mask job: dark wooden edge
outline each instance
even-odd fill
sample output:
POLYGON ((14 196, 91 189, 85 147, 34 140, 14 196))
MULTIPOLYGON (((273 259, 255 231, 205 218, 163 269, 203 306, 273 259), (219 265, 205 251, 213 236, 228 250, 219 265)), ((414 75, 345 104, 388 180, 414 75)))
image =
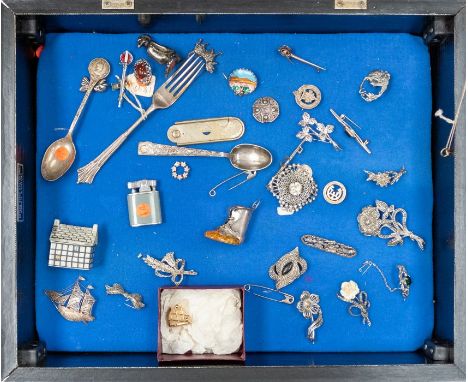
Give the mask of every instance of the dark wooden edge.
POLYGON ((72 1, 58 0, 2 0, 15 14, 81 14, 124 13, 128 14, 141 13, 166 14, 213 14, 218 13, 245 14, 370 14, 433 15, 456 15, 465 5, 465 1, 461 0, 367 0, 368 6, 366 11, 354 10, 334 10, 334 0, 239 0, 186 0, 182 1, 168 0, 135 0, 134 10, 116 11, 102 11, 101 0, 76 0, 72 1))
POLYGON ((247 367, 243 366, 177 367, 137 368, 28 368, 20 367, 13 372, 8 381, 34 381, 61 382, 65 380, 69 382, 98 381, 126 382, 131 381, 169 381, 173 382, 216 381, 230 382, 235 381, 251 382, 300 381, 317 382, 334 380, 351 382, 374 381, 384 382, 389 381, 410 381, 414 382, 441 381, 461 381, 465 380, 463 372, 453 364, 449 365, 399 365, 377 366, 321 366, 299 367, 247 367))
POLYGON ((14 13, 2 4, 1 27, 1 40, 2 48, 1 52, 2 66, 1 74, 2 78, 1 96, 2 100, 1 105, 2 110, 1 127, 1 168, 2 172, 1 187, 1 290, 2 340, 1 371, 2 378, 11 373, 17 366, 17 315, 16 252, 16 127, 16 41, 15 32, 16 22, 14 13))
MULTIPOLYGON (((466 375, 466 164, 466 98, 465 98, 459 117, 455 140, 455 168, 454 172, 455 182, 455 204, 454 202, 455 210, 454 222, 455 232, 455 259, 454 312, 454 362, 466 375)), ((466 9, 462 9, 456 16, 454 20, 454 42, 455 46, 454 69, 454 93, 455 108, 459 104, 466 78, 466 9)))
MULTIPOLYGON (((132 380, 139 381, 157 378, 188 381, 200 378, 207 380, 289 380, 311 380, 317 381, 334 379, 359 380, 401 380, 424 381, 433 380, 442 381, 465 380, 466 360, 466 292, 465 288, 466 264, 466 222, 465 218, 466 172, 466 135, 465 131, 466 109, 462 108, 455 143, 456 156, 455 161, 455 332, 455 365, 437 365, 345 366, 278 367, 142 368, 18 368, 17 357, 16 235, 15 208, 16 161, 10 159, 16 157, 15 112, 16 92, 14 79, 16 75, 15 62, 16 58, 15 17, 22 14, 61 14, 72 13, 83 14, 102 13, 99 0, 79 0, 72 2, 60 0, 43 1, 33 0, 4 0, 2 4, 2 86, 1 90, 2 100, 10 100, 2 103, 1 133, 2 137, 1 159, 2 175, 1 187, 2 191, 1 214, 2 231, 1 236, 2 292, 2 338, 1 377, 13 381, 66 381, 100 380, 125 381, 132 380)), ((213 2, 206 0, 164 1, 136 0, 137 6, 133 12, 108 12, 115 13, 215 13, 352 14, 361 12, 335 11, 332 1, 307 0, 287 1, 236 1, 220 0, 213 2)), ((368 9, 364 14, 455 15, 455 101, 459 100, 465 78, 465 55, 466 47, 465 26, 466 14, 464 1, 451 1, 429 0, 422 1, 384 0, 368 0, 368 9)))

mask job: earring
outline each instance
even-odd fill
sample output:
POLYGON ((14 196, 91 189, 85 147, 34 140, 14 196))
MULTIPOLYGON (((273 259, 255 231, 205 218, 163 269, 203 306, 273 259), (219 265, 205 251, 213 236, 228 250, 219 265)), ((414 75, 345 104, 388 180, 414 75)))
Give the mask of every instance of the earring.
POLYGON ((404 300, 409 296, 410 286, 412 282, 411 278, 407 272, 406 268, 402 265, 397 265, 399 281, 399 287, 391 287, 388 283, 387 279, 382 270, 376 264, 371 261, 367 260, 362 265, 359 270, 363 275, 372 267, 376 268, 380 274, 382 278, 387 289, 392 293, 396 291, 400 291, 404 300))

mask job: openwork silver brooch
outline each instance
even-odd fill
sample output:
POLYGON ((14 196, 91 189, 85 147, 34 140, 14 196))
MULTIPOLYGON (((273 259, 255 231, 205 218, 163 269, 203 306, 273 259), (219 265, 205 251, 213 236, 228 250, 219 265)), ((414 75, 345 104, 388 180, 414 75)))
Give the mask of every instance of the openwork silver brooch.
POLYGON ((359 93, 363 99, 367 102, 372 102, 376 100, 381 97, 388 87, 391 76, 389 72, 381 70, 374 70, 367 75, 362 81, 360 86, 359 93), (373 89, 377 91, 376 93, 366 90, 367 83, 369 83, 373 89))
POLYGON ((300 257, 299 252, 299 248, 297 247, 290 252, 280 258, 275 264, 270 267, 269 271, 269 275, 276 283, 276 290, 280 289, 290 284, 300 277, 300 276, 306 272, 307 268, 307 263, 304 259, 300 257))
POLYGON ((367 181, 371 181, 375 182, 378 186, 382 187, 386 187, 394 184, 399 181, 400 178, 407 172, 404 167, 398 171, 393 171, 391 170, 383 172, 379 172, 375 173, 370 171, 364 170, 364 171, 368 176, 367 181))
POLYGON ((307 204, 312 202, 316 198, 318 191, 317 185, 312 175, 313 171, 308 165, 300 164, 292 164, 287 166, 275 175, 268 184, 268 188, 273 195, 278 199, 280 206, 278 209, 278 214, 283 215, 287 215, 292 214, 298 211, 307 204))
POLYGON ((90 291, 94 289, 90 284, 83 290, 80 283, 85 280, 83 277, 79 276, 73 285, 62 291, 46 290, 45 293, 52 302, 62 317, 69 321, 86 323, 94 321, 95 318, 92 314, 93 307, 96 301, 94 297, 92 296, 90 291))
POLYGON ((370 307, 370 302, 365 291, 360 290, 358 285, 355 281, 351 280, 341 284, 341 288, 339 294, 336 296, 341 300, 350 304, 348 311, 351 316, 361 316, 364 324, 371 326, 371 322, 369 318, 368 311, 370 307))
POLYGON ((416 241, 420 249, 423 250, 425 243, 422 238, 409 231, 406 225, 407 217, 407 212, 401 208, 397 208, 382 201, 375 201, 376 207, 370 206, 364 207, 357 218, 361 233, 367 236, 375 236, 384 239, 390 239, 387 244, 389 246, 394 246, 403 244, 404 238, 408 236, 411 240, 416 241), (401 216, 401 222, 397 220, 400 214, 401 216), (385 233, 386 229, 389 233, 385 233))
POLYGON ((144 307, 143 298, 141 294, 137 293, 130 293, 125 290, 119 283, 115 283, 111 286, 105 284, 106 294, 109 295, 122 295, 125 299, 125 301, 131 302, 131 306, 130 304, 124 304, 130 307, 138 310, 144 307))
MULTIPOLYGON (((155 270, 155 276, 166 278, 167 277, 171 277, 171 281, 178 287, 183 280, 184 275, 197 275, 197 272, 193 270, 185 271, 185 260, 181 259, 176 259, 173 252, 169 252, 164 256, 162 260, 158 260, 148 255, 143 257, 143 261, 149 266, 155 270)), ((141 254, 137 257, 141 258, 143 255, 141 254)))
POLYGON ((323 322, 322 310, 319 304, 320 300, 319 296, 311 293, 307 291, 303 291, 300 297, 300 300, 297 305, 297 308, 304 318, 311 320, 311 324, 308 328, 307 335, 308 339, 314 343, 315 341, 315 330, 322 326, 323 322), (314 316, 318 316, 315 319, 314 316))

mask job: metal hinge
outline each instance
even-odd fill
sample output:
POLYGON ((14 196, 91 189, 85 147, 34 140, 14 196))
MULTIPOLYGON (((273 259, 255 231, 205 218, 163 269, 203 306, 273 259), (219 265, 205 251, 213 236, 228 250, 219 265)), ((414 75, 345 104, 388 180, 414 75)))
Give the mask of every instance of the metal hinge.
POLYGON ((424 30, 423 37, 427 45, 428 44, 437 44, 441 43, 448 37, 454 35, 454 30, 453 17, 447 16, 434 16, 424 30))
POLYGON ((44 40, 44 31, 41 24, 40 19, 36 16, 21 16, 17 18, 17 33, 18 37, 27 39, 33 42, 38 44, 42 44, 44 40))
POLYGON ((424 343, 423 350, 427 358, 434 362, 448 363, 453 362, 453 344, 446 341, 429 340, 424 343))
POLYGON ((46 353, 46 349, 44 343, 40 342, 33 342, 35 343, 26 344, 19 347, 18 354, 18 360, 19 366, 29 367, 33 366, 37 366, 45 359, 46 353))

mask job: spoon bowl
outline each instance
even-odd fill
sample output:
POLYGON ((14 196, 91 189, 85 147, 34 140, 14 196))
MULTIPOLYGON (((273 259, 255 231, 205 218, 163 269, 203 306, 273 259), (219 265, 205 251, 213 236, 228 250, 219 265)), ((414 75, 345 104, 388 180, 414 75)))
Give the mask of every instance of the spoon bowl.
POLYGON ((41 173, 44 179, 48 181, 54 181, 56 180, 66 173, 74 161, 76 154, 76 149, 70 135, 68 133, 66 136, 55 141, 48 147, 43 157, 41 165, 41 173))
POLYGON ((266 149, 260 146, 253 144, 239 144, 232 149, 229 155, 230 161, 233 167, 245 171, 258 171, 267 168, 272 162, 272 154, 266 149))

